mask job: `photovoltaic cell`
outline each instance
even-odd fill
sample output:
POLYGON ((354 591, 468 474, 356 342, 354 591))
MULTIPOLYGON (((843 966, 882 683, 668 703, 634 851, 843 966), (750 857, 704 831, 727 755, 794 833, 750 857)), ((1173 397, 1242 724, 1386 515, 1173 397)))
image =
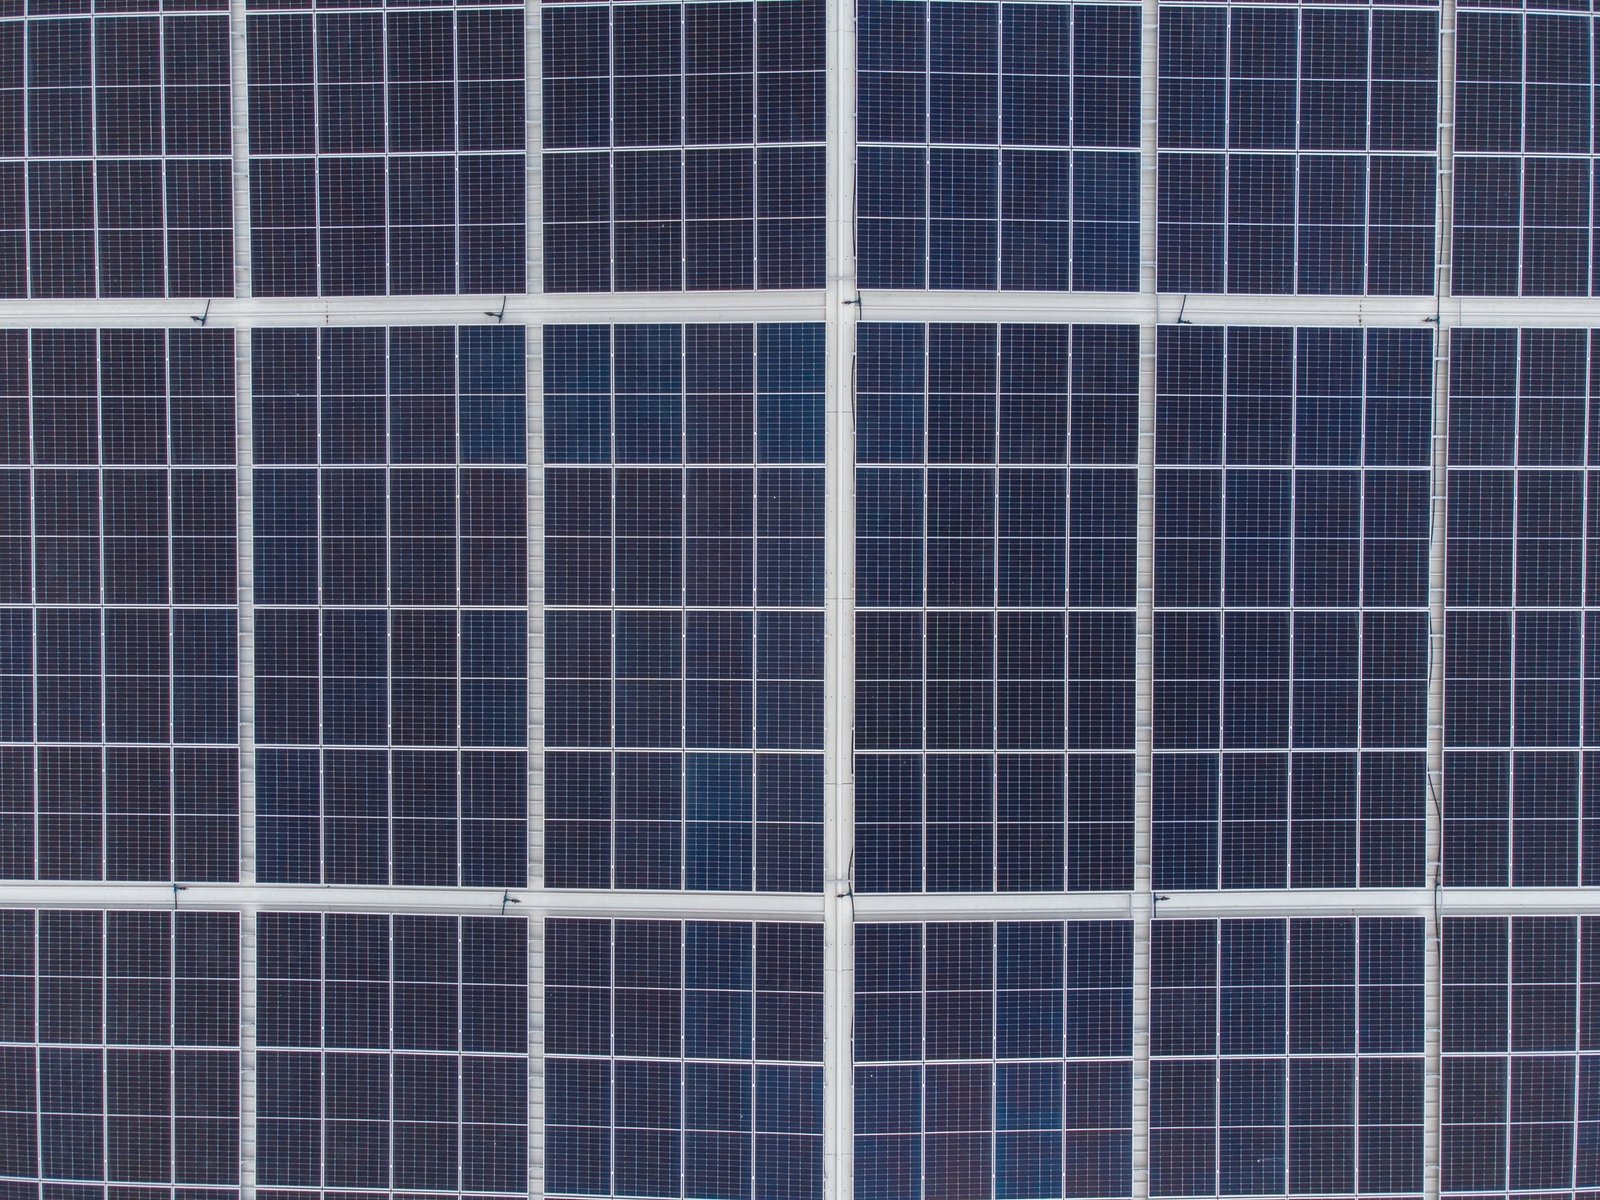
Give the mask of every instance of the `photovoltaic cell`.
POLYGON ((548 886, 781 891, 820 891, 822 843, 824 450, 823 327, 816 324, 551 326, 545 328, 545 882, 548 886))
POLYGON ((257 1064, 256 1178, 262 1200, 306 1200, 353 1191, 513 1197, 527 1194, 527 921, 517 918, 318 913, 267 913, 260 916, 257 1064))
POLYGON ((823 939, 821 925, 709 921, 551 920, 545 925, 545 1182, 547 1196, 720 1197, 730 1200, 820 1200, 823 1194, 822 967, 823 939))
POLYGON ((511 326, 258 330, 253 344, 258 876, 261 881, 521 887, 526 875, 527 700, 526 459, 523 329, 511 326))
POLYGON ((238 697, 233 333, 227 330, 37 330, 0 332, 0 876, 14 879, 233 880, 238 873, 238 697))
POLYGON ((239 917, 235 913, 40 909, 0 911, 0 1188, 17 1200, 88 1200, 108 1194, 128 1200, 232 1200, 240 1194, 239 917))
POLYGON ((1138 289, 1140 9, 1132 5, 861 0, 858 5, 857 230, 860 283, 868 287, 1115 291, 1138 289))
POLYGON ((1417 1196, 1423 1185, 1424 1054, 1424 923, 1420 918, 1156 920, 1151 931, 1150 1195, 1154 1196, 1275 1195, 1417 1196))
MULTIPOLYGON (((1593 23, 1587 3, 1528 3, 1526 12, 1462 11, 1456 45, 1453 290, 1463 295, 1591 295, 1594 290, 1592 196, 1596 166, 1593 137, 1593 23)), ((1488 4, 1468 2, 1463 8, 1523 8, 1522 4, 1488 4)))
POLYGON ((524 27, 521 7, 398 3, 387 13, 359 0, 300 13, 310 0, 249 0, 248 47, 253 290, 261 296, 516 293, 525 290, 525 144, 524 27))
POLYGON ((863 891, 1071 891, 1130 887, 1132 878, 1137 331, 1130 327, 1019 325, 867 325, 860 330, 856 439, 856 886, 863 891))
POLYGON ((1159 330, 1156 432, 1153 868, 1157 888, 1421 886, 1427 794, 1428 552, 1431 519, 1432 339, 1428 332, 1170 327, 1159 330))
POLYGON ((1162 290, 1320 294, 1429 294, 1434 288, 1438 15, 1435 6, 1168 3, 1161 7, 1157 278, 1162 290))
POLYGON ((543 25, 544 288, 550 292, 636 291, 821 287, 824 271, 825 153, 825 11, 821 0, 738 0, 714 3, 544 3, 540 15, 543 25))
POLYGON ((1132 1194, 1133 928, 1128 921, 866 924, 855 928, 855 1191, 864 1200, 932 1200, 936 1197, 1124 1197, 1132 1194))
POLYGON ((1592 917, 1450 917, 1443 921, 1442 1136, 1442 1194, 1563 1192, 1600 1185, 1600 1166, 1593 1149, 1600 1131, 1597 1077, 1600 1032, 1594 1018, 1600 927, 1592 917))
POLYGON ((1593 618, 1583 608, 1600 590, 1591 542, 1600 514, 1590 502, 1600 475, 1592 475, 1590 335, 1582 330, 1462 330, 1452 340, 1446 560, 1444 883, 1459 886, 1569 886, 1600 881, 1600 857, 1584 850, 1595 839, 1590 802, 1595 765, 1581 749, 1592 740, 1597 716, 1587 706, 1597 647, 1593 618))
POLYGON ((0 9, 0 297, 98 297, 227 296, 233 291, 232 185, 228 20, 222 0, 28 0, 8 0, 0 9))

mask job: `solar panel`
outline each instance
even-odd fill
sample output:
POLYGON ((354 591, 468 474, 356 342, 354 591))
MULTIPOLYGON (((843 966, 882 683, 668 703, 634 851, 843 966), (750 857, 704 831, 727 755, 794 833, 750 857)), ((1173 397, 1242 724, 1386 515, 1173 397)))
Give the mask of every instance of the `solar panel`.
POLYGON ((1443 923, 1443 1003, 1441 1087, 1443 1194, 1570 1189, 1600 1185, 1600 1169, 1592 1150, 1599 1116, 1594 1097, 1596 1058, 1582 1052, 1596 1046, 1593 996, 1595 936, 1600 930, 1592 917, 1447 917, 1443 923))
POLYGON ((373 11, 361 0, 306 12, 311 0, 250 0, 247 29, 253 290, 260 296, 443 294, 523 292, 525 285, 524 29, 521 7, 395 3, 395 11, 373 11))
POLYGON ((1446 578, 1444 881, 1451 886, 1566 886, 1595 882, 1600 865, 1586 854, 1581 796, 1591 771, 1580 749, 1589 739, 1583 696, 1589 661, 1584 652, 1585 606, 1597 585, 1583 583, 1593 516, 1584 515, 1589 479, 1590 336, 1586 331, 1459 330, 1452 341, 1446 578))
POLYGON ((817 892, 822 883, 823 328, 816 324, 551 326, 545 328, 545 881, 548 886, 817 892))
POLYGON ((722 3, 544 3, 539 14, 543 30, 544 289, 551 292, 636 291, 819 287, 823 284, 825 191, 824 6, 821 0, 740 0, 722 3))
POLYGON ((13 879, 232 880, 238 873, 238 703, 233 333, 226 330, 37 330, 0 332, 0 671, 0 876, 13 879))
POLYGON ((230 1200, 240 1195, 239 917, 236 913, 45 909, 0 911, 0 1185, 8 1196, 78 1200, 106 1194, 139 1199, 230 1200))
POLYGON ((855 1068, 855 1190, 865 1200, 962 1196, 1124 1197, 1132 1194, 1133 927, 1128 921, 865 924, 856 927, 855 1068))
POLYGON ((259 991, 257 1032, 256 1180, 262 1200, 304 1200, 354 1190, 517 1196, 527 1192, 526 1132, 528 1116, 527 922, 517 918, 328 913, 264 913, 259 920, 259 991))
POLYGON ((1523 8, 1522 4, 1469 3, 1459 17, 1456 59, 1453 288, 1458 294, 1511 296, 1590 295, 1591 285, 1592 90, 1591 55, 1593 32, 1587 5, 1554 0, 1527 4, 1528 12, 1470 11, 1482 8, 1523 8))
POLYGON ((818 1200, 823 1196, 822 926, 766 922, 551 919, 545 924, 545 1187, 547 1196, 766 1197, 818 1200))
POLYGON ((1158 287, 1170 291, 1393 295, 1426 294, 1433 291, 1439 14, 1426 0, 1417 6, 1163 3, 1160 17, 1158 287))
POLYGON ((1420 918, 1157 920, 1151 927, 1150 990, 1150 1195, 1157 1196, 1234 1195, 1420 1195, 1424 1183, 1424 923, 1420 918))
POLYGON ((1159 330, 1156 429, 1153 870, 1156 888, 1418 886, 1423 882, 1426 785, 1432 339, 1426 331, 1310 330, 1176 327, 1159 330))
POLYGON ((527 500, 523 330, 517 326, 260 330, 254 334, 254 596, 256 608, 257 877, 264 882, 490 886, 521 886, 526 876, 527 701, 527 500))
POLYGON ((861 0, 857 7, 857 252, 860 283, 866 287, 1126 291, 1138 288, 1140 9, 1134 5, 1071 3, 928 3, 903 0, 861 0))
POLYGON ((1137 332, 1131 327, 866 323, 859 333, 856 498, 856 885, 864 891, 1046 891, 1126 888, 1132 879, 1137 332))
POLYGON ((28 0, 0 8, 0 297, 96 297, 227 296, 233 292, 232 189, 229 32, 224 0, 28 0))

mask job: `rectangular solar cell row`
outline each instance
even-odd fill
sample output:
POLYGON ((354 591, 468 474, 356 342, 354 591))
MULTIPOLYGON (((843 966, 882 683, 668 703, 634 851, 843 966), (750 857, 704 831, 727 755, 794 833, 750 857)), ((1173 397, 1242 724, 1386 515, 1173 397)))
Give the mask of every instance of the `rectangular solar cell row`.
POLYGON ((0 910, 0 1189, 13 1200, 88 1200, 109 1194, 124 1200, 234 1200, 240 1193, 240 923, 235 912, 0 910))
POLYGON ((709 891, 820 891, 822 874, 824 469, 823 327, 817 324, 550 326, 544 329, 545 884, 554 887, 679 888, 709 891))
POLYGON ((192 329, 0 331, 0 878, 55 880, 230 880, 238 878, 239 794, 234 332, 192 329))
POLYGON ((545 1186, 550 1197, 724 1197, 733 1200, 821 1200, 823 1192, 822 926, 809 924, 730 921, 607 920, 550 919, 545 923, 545 1186))

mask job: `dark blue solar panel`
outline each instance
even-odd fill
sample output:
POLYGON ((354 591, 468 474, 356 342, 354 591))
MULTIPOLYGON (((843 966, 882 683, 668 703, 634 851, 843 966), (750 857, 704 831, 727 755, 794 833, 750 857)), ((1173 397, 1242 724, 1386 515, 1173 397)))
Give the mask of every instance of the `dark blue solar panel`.
POLYGON ((1410 918, 1156 921, 1151 932, 1150 1195, 1155 1196, 1262 1195, 1413 1195, 1423 1184, 1424 1054, 1424 921, 1410 918))
POLYGON ((526 875, 527 704, 526 455, 523 329, 493 327, 260 331, 254 338, 254 463, 258 879, 275 882, 520 886, 526 875))
POLYGON ((858 7, 857 250, 861 284, 873 287, 1111 291, 1138 288, 1139 9, 1135 6, 1060 3, 924 3, 919 0, 860 0, 858 7))
POLYGON ((1161 8, 1158 282, 1162 290, 1323 294, 1427 294, 1433 290, 1438 16, 1430 9, 1355 5, 1335 9, 1287 4, 1264 7, 1169 4, 1161 8))
MULTIPOLYGON (((253 290, 256 296, 522 292, 525 286, 524 31, 521 9, 445 5, 394 12, 253 13, 248 19, 253 290)), ((300 4, 260 4, 262 8, 300 8, 300 4)))
POLYGON ((821 889, 824 476, 823 328, 819 325, 655 325, 647 326, 552 326, 545 329, 546 881, 549 886, 814 891, 821 889))
POLYGON ((265 1200, 307 1200, 349 1189, 505 1196, 527 1195, 527 922, 519 918, 293 913, 267 913, 260 916, 258 959, 256 1181, 265 1200))
POLYGON ((1463 330, 1452 336, 1446 565, 1445 756, 1445 883, 1466 886, 1548 886, 1600 880, 1600 858, 1585 849, 1594 838, 1583 812, 1593 770, 1580 748, 1593 740, 1594 719, 1586 710, 1595 633, 1584 608, 1600 590, 1591 561, 1595 515, 1585 508, 1597 482, 1586 467, 1593 460, 1587 415, 1591 406, 1590 335, 1583 331, 1463 330))
POLYGON ((90 0, 33 0, 24 19, 20 2, 0 8, 0 63, 0 297, 139 297, 231 295, 233 288, 232 190, 229 29, 227 15, 172 10, 224 7, 221 3, 168 3, 166 16, 157 0, 119 5, 102 0, 94 8, 126 15, 89 17, 90 0))
POLYGON ((231 880, 238 872, 238 689, 235 544, 237 535, 232 332, 148 331, 10 331, 0 335, 0 875, 9 878, 139 880, 231 880))
POLYGON ((715 1197, 820 1200, 823 1195, 822 926, 729 921, 551 920, 545 924, 545 1189, 548 1196, 715 1197))
POLYGON ((1088 890, 1131 886, 1137 336, 1133 327, 866 324, 860 332, 857 406, 856 885, 864 891, 1088 890))
MULTIPOLYGON (((1593 152, 1592 18, 1568 13, 1466 12, 1460 18, 1456 47, 1453 288, 1466 295, 1589 295, 1593 290, 1591 193, 1595 168, 1593 152)), ((1571 8, 1559 2, 1530 4, 1529 8, 1571 8)))
POLYGON ((240 1071, 239 916, 226 912, 48 910, 0 912, 0 1189, 16 1200, 82 1200, 109 1195, 135 1200, 235 1200, 240 1180, 240 1071))
POLYGON ((824 272, 825 152, 824 7, 820 0, 741 0, 714 4, 547 4, 543 7, 544 285, 547 292, 632 291, 820 287, 824 272))
POLYGON ((1158 339, 1153 803, 1156 888, 1419 886, 1423 877, 1427 783, 1428 571, 1431 489, 1432 337, 1425 331, 1211 329, 1163 328, 1158 339))
POLYGON ((1132 1194, 1133 925, 1126 921, 858 924, 855 943, 855 1190, 865 1200, 932 1200, 936 1197, 1124 1197, 1132 1194))
POLYGON ((1600 977, 1600 927, 1592 917, 1459 917, 1443 921, 1443 994, 1441 1108, 1442 1194, 1545 1191, 1573 1195, 1571 1188, 1600 1186, 1600 1165, 1593 1150, 1600 1127, 1596 1093, 1598 1059, 1586 1052, 1600 1044, 1594 1017, 1595 980, 1600 977))

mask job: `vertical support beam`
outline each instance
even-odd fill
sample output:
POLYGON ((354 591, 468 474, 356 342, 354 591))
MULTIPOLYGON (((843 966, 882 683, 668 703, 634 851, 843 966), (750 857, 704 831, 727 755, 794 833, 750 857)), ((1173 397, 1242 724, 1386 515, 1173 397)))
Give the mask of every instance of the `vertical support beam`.
MULTIPOLYGON (((543 441, 543 325, 531 325, 525 330, 525 417, 527 469, 527 560, 528 582, 527 702, 528 706, 527 741, 528 774, 527 809, 528 824, 527 888, 543 887, 544 841, 544 741, 545 571, 543 538, 544 504, 543 441)), ((537 239, 537 227, 530 230, 530 237, 537 239)))
POLYGON ((1456 0, 1440 0, 1439 32, 1435 286, 1432 470, 1429 563, 1429 658, 1426 865, 1426 882, 1433 888, 1434 904, 1429 918, 1426 945, 1423 1200, 1438 1200, 1441 1191, 1442 961, 1445 640, 1446 636, 1446 545, 1450 343, 1452 335, 1445 319, 1451 292, 1453 253, 1453 157, 1456 0))
POLYGON ((253 1200, 256 1194, 257 1090, 256 1053, 258 998, 257 979, 257 913, 254 906, 245 904, 240 911, 240 1200, 253 1200))
POLYGON ((240 327, 233 331, 234 340, 236 435, 236 565, 237 577, 238 757, 239 881, 246 886, 256 883, 256 782, 254 702, 255 688, 255 646, 253 572, 253 430, 252 329, 240 327))
POLYGON ((1141 42, 1140 292, 1146 314, 1139 331, 1139 360, 1137 517, 1134 868, 1130 913, 1133 923, 1132 1196, 1144 1200, 1149 1194, 1150 944, 1155 905, 1152 881, 1153 636, 1154 632, 1156 351, 1160 309, 1156 270, 1157 246, 1159 0, 1143 0, 1141 42))
POLYGON ((854 910, 852 874, 854 842, 853 763, 854 733, 854 418, 856 329, 860 314, 854 239, 855 185, 854 162, 856 85, 855 0, 827 0, 827 66, 831 92, 828 123, 828 228, 826 452, 825 778, 824 1187, 829 1200, 853 1200, 853 1112, 854 910))
POLYGON ((542 104, 542 7, 538 4, 524 5, 525 17, 524 41, 525 51, 525 205, 526 221, 525 244, 525 293, 532 295, 540 294, 543 285, 542 104))
POLYGON ((250 197, 249 193, 248 62, 246 0, 229 0, 231 81, 234 297, 249 297, 253 295, 250 197))

